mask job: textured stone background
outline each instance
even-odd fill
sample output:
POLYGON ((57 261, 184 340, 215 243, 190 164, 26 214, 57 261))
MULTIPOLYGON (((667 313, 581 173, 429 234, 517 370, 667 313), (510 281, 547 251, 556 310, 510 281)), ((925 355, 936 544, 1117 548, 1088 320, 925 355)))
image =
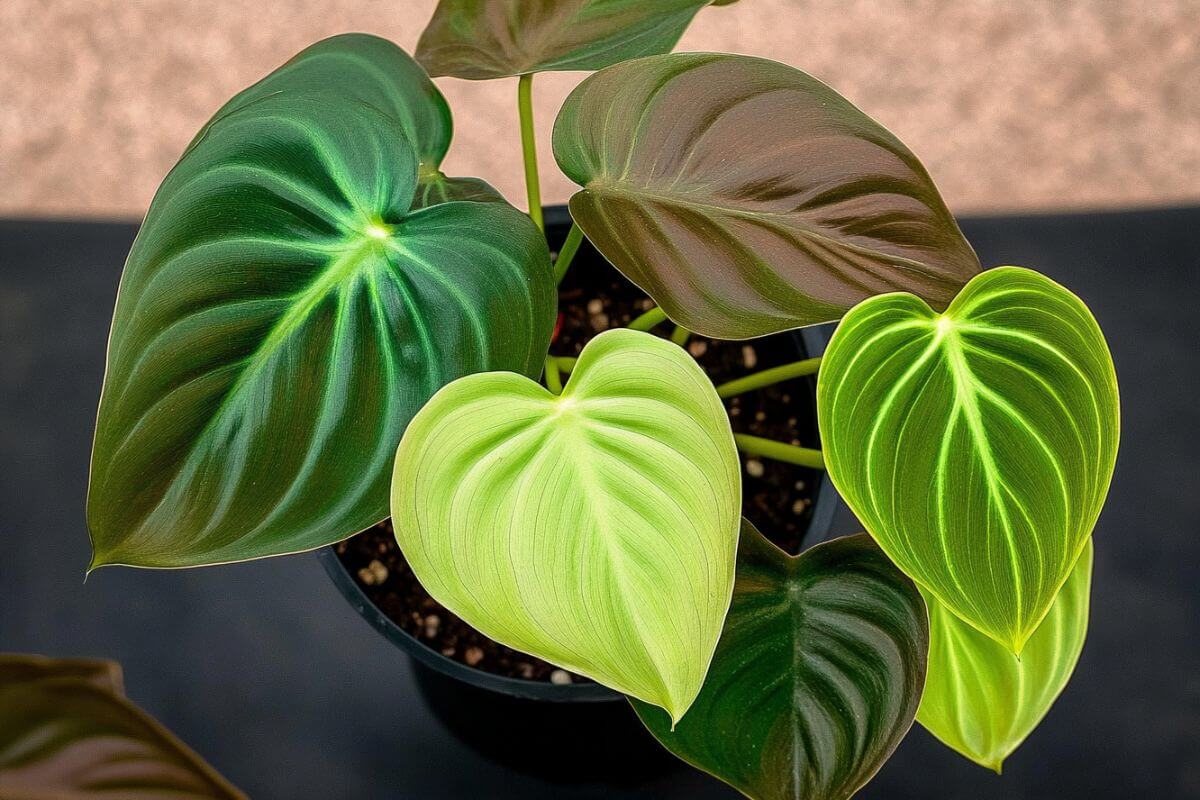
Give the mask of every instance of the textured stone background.
MULTIPOLYGON (((746 0, 733 6, 703 10, 679 47, 763 55, 803 68, 831 84, 898 134, 924 160, 956 212, 1183 203, 1200 200, 1200 0, 848 0, 746 0)), ((428 0, 0 0, 0 215, 137 217, 193 133, 225 99, 318 38, 352 29, 378 33, 411 50, 435 3, 428 0)), ((446 171, 487 178, 519 204, 523 199, 515 118, 515 80, 479 83, 440 79, 456 115, 458 131, 446 171)), ((536 81, 546 198, 565 200, 571 188, 552 165, 547 136, 556 109, 580 74, 550 74, 536 81)))

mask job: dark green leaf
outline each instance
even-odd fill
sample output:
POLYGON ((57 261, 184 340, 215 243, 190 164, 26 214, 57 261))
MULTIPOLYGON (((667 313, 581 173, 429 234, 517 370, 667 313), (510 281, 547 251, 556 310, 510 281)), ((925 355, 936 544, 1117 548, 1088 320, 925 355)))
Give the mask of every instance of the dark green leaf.
POLYGON ((672 732, 667 714, 640 701, 631 701, 646 726, 673 754, 721 779, 755 800, 833 800, 850 797, 876 773, 911 727, 924 683, 929 638, 925 607, 915 586, 902 575, 865 534, 829 541, 793 558, 786 555, 744 521, 732 605, 701 694, 672 732))
POLYGON ((244 796, 170 733, 102 680, 103 675, 120 675, 115 663, 101 668, 102 662, 54 661, 26 656, 0 656, 0 797, 16 800, 125 800, 244 800, 244 796))
POLYGON ((1003 266, 975 277, 940 315, 914 295, 896 294, 869 299, 851 311, 840 324, 823 358, 818 383, 818 416, 827 470, 847 503, 897 566, 972 626, 1017 654, 1039 625, 1077 561, 1103 505, 1115 462, 1119 432, 1119 396, 1113 364, 1101 330, 1083 302, 1063 287, 1031 270, 1003 266))
POLYGON ((545 71, 568 70, 594 70, 631 58, 670 51, 698 10, 709 3, 703 0, 441 0, 420 39, 415 57, 433 75, 472 79, 490 79, 545 71))
POLYGON ((554 128, 554 152, 563 171, 584 188, 569 201, 573 217, 597 248, 627 276, 650 294, 674 321, 698 333, 723 338, 746 338, 833 319, 867 296, 897 290, 910 290, 942 308, 980 266, 921 164, 900 141, 824 84, 796 69, 763 59, 715 54, 675 54, 649 57, 611 67, 585 80, 566 100, 554 128))
POLYGON ((96 565, 185 566, 233 561, 312 549, 341 539, 386 517, 392 456, 409 419, 439 387, 467 373, 502 369, 536 376, 545 355, 555 314, 554 285, 546 243, 528 217, 505 204, 451 202, 411 213, 418 163, 397 120, 355 100, 286 92, 262 98, 213 122, 162 184, 127 262, 115 314, 94 448, 88 510, 96 565))
MULTIPOLYGON (((438 170, 453 138, 451 112, 443 96, 421 66, 399 47, 387 40, 367 34, 353 33, 330 37, 305 49, 260 81, 235 96, 216 113, 209 125, 229 113, 266 98, 280 94, 353 99, 391 116, 399 125, 418 156, 418 189, 413 209, 451 200, 486 200, 501 199, 496 189, 476 178, 448 178, 438 170)), ((207 130, 207 124, 194 141, 199 141, 207 130)))

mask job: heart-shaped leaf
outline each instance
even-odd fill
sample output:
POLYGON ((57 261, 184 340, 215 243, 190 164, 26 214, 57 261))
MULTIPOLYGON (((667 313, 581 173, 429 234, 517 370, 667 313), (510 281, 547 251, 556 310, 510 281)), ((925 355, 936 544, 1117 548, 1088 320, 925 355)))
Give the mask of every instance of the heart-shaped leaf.
POLYGON ((1055 600, 1047 616, 1025 646, 1020 659, 955 616, 933 597, 926 594, 931 626, 928 676, 917 720, 945 744, 975 762, 1000 773, 1002 763, 1040 723, 1068 682, 1081 654, 1087 630, 1092 567, 1092 549, 1090 538, 1067 582, 1055 600))
POLYGON ((148 800, 218 800, 244 800, 244 796, 170 733, 99 678, 120 673, 116 665, 100 670, 94 662, 69 661, 60 665, 30 656, 0 656, 0 797, 18 799, 93 800, 137 798, 148 800))
POLYGON ((1101 510, 1112 475, 1119 433, 1118 389, 1111 357, 1098 324, 1081 300, 1059 285, 1031 270, 1009 267, 990 270, 972 280, 942 315, 911 294, 894 294, 867 300, 845 316, 826 350, 818 382, 818 416, 827 470, 844 499, 894 562, 957 615, 1017 654, 1041 622, 1077 560, 1101 510))
POLYGON ((496 641, 590 677, 603 684, 667 709, 673 720, 682 716, 701 687, 728 606, 732 587, 740 505, 739 465, 728 420, 713 386, 695 362, 678 346, 648 334, 622 329, 601 333, 585 347, 560 397, 521 375, 498 373, 467 376, 441 389, 415 417, 398 448, 392 491, 392 511, 397 540, 420 582, 436 600, 496 641))
POLYGON ((418 163, 403 126, 390 116, 352 99, 283 92, 256 101, 213 122, 163 182, 128 258, 117 302, 93 453, 88 513, 96 564, 172 567, 225 562, 312 549, 337 541, 387 517, 389 463, 408 419, 441 385, 470 372, 505 369, 536 375, 544 358, 555 316, 554 284, 546 244, 528 217, 503 203, 448 203, 411 213, 418 163))
POLYGON ((586 79, 565 101, 554 128, 553 151, 564 173, 584 188, 569 200, 572 216, 599 250, 631 280, 649 293, 673 320, 693 331, 720 338, 746 338, 835 319, 864 297, 906 289, 942 308, 980 266, 922 165, 901 142, 827 86, 794 68, 758 58, 710 54, 676 54, 650 57, 608 68, 586 79))
POLYGON ((762 537, 748 521, 743 524, 733 601, 704 687, 689 712, 672 731, 669 719, 659 710, 638 701, 632 703, 649 730, 675 755, 728 783, 755 800, 832 800, 850 797, 876 773, 911 727, 924 683, 929 635, 925 609, 917 589, 864 534, 826 542, 792 558, 762 537))
POLYGON ((415 57, 432 75, 481 80, 547 71, 594 70, 636 57, 671 51, 698 10, 708 4, 708 0, 565 0, 531 2, 527 0, 441 0, 419 41, 415 57))
MULTIPOLYGON (((260 81, 236 95, 215 114, 209 125, 227 114, 279 93, 355 99, 392 117, 400 126, 419 159, 419 186, 413 208, 454 200, 492 200, 503 199, 493 187, 478 179, 447 177, 438 170, 450 146, 452 134, 451 112, 443 96, 421 66, 399 47, 387 40, 367 34, 353 33, 330 37, 305 49, 260 81)), ((208 129, 207 124, 194 141, 199 141, 208 129)))

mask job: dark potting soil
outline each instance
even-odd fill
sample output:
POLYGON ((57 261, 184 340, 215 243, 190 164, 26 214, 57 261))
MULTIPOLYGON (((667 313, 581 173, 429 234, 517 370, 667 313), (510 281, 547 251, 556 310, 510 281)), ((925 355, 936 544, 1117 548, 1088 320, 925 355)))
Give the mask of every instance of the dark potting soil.
MULTIPOLYGON (((582 682, 588 680, 490 640, 438 604, 420 586, 394 540, 390 519, 335 546, 338 556, 377 607, 403 629, 437 652, 473 667, 503 676, 558 683, 582 682)), ((553 355, 577 356, 587 341, 601 331, 625 325, 654 304, 585 243, 561 287, 559 330, 550 350, 553 355)), ((814 470, 743 455, 743 514, 772 541, 793 555, 798 552, 812 513, 819 474, 814 470)), ((794 380, 726 400, 733 430, 813 448, 818 445, 815 418, 815 400, 811 378, 794 380)), ((789 333, 742 342, 721 341, 692 336, 686 346, 716 384, 801 358, 789 333)), ((655 331, 668 336, 673 327, 668 321, 655 331)))

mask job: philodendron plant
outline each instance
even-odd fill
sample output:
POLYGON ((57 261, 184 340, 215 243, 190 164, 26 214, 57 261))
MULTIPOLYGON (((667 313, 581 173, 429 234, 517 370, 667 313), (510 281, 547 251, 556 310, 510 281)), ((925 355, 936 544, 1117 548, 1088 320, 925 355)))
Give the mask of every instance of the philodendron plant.
POLYGON ((487 636, 626 693, 647 727, 672 752, 756 798, 848 798, 878 770, 916 719, 956 751, 996 770, 1046 713, 1073 670, 1085 637, 1092 558, 1090 536, 1108 489, 1118 443, 1118 397, 1113 365, 1098 324, 1076 295, 1035 271, 1009 266, 984 271, 918 159, 894 136, 820 81, 784 64, 732 54, 667 54, 704 0, 564 0, 553 2, 442 0, 412 59, 384 39, 350 34, 318 42, 231 100, 201 130, 159 189, 130 253, 117 301, 95 439, 88 507, 95 566, 190 567, 305 551, 340 541, 391 516, 399 546, 428 593, 487 636), (732 433, 719 391, 682 346, 690 334, 741 340, 840 319, 825 355, 739 379, 737 392, 816 373, 821 451, 732 433), (519 212, 482 179, 446 177, 439 168, 451 140, 450 110, 428 75, 480 79, 516 76, 529 212, 519 212), (867 532, 787 555, 742 519, 738 450, 813 467, 823 466, 867 532), (629 325, 597 335, 575 359, 553 354, 557 285, 585 238, 658 305, 629 325), (552 132, 558 166, 581 187, 569 203, 574 225, 554 260, 543 234, 531 109, 534 73, 595 69, 566 100, 552 132), (652 332, 669 318, 669 339, 652 332))

